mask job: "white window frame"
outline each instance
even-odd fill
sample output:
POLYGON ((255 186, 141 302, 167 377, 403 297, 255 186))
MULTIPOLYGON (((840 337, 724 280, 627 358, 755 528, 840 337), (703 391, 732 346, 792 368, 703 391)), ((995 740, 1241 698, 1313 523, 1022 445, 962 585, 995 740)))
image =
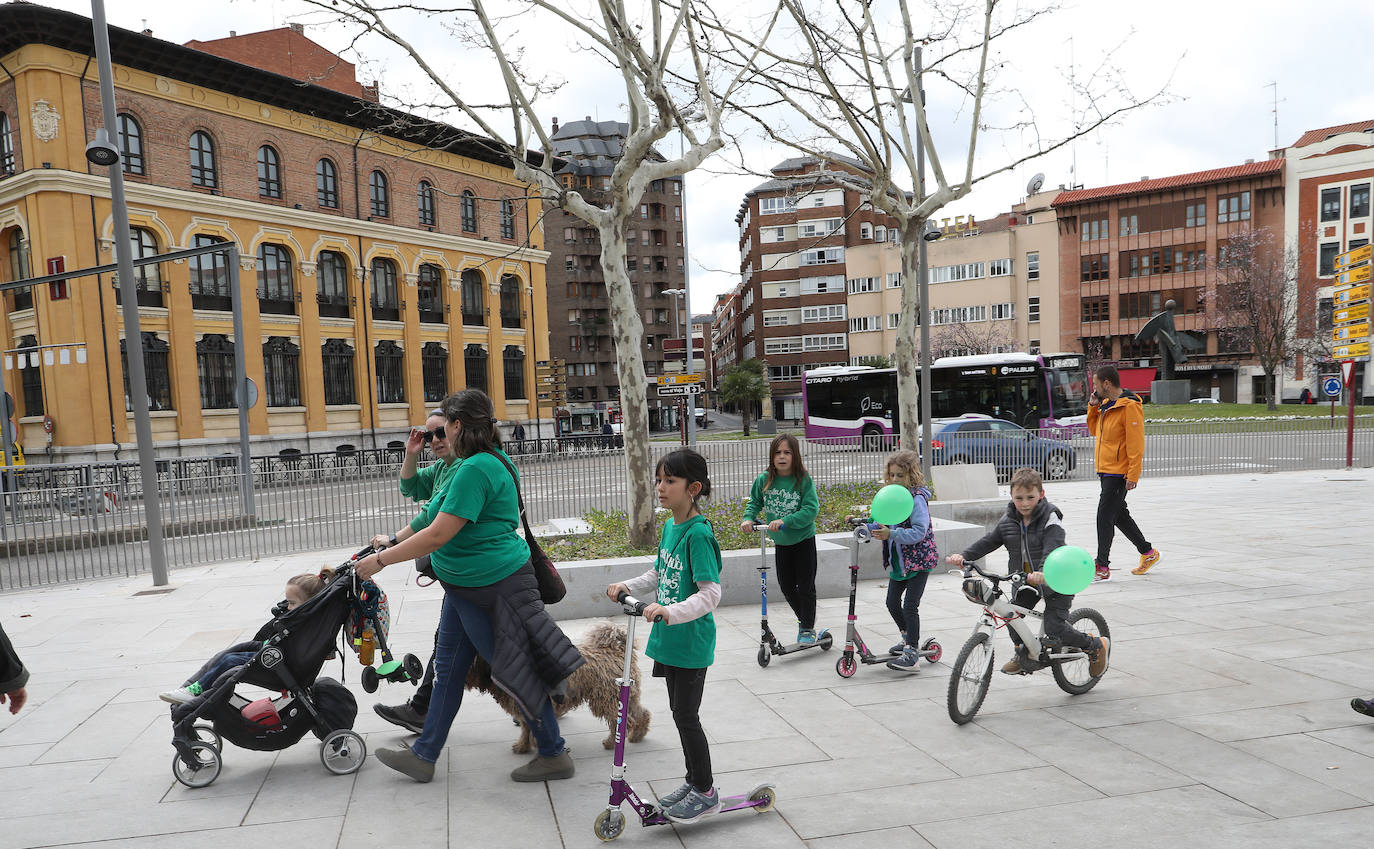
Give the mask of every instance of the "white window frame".
POLYGON ((1027 321, 1031 323, 1035 323, 1040 321, 1040 298, 1037 296, 1028 297, 1027 316, 1027 321))
POLYGON ((773 337, 764 339, 764 355, 796 353, 802 352, 804 344, 803 337, 795 336, 788 337, 773 337))
POLYGON ((847 281, 848 289, 849 294, 860 294, 878 292, 878 278, 874 277, 861 277, 859 278, 852 278, 847 281))
POLYGON ((881 317, 876 315, 860 316, 849 318, 849 331, 851 334, 855 333, 872 332, 881 330, 881 317))
POLYGON ((802 307, 802 324, 834 321, 843 321, 846 317, 846 305, 841 304, 802 307))
POLYGON ((988 266, 988 276, 991 277, 1012 275, 1013 271, 1013 261, 1009 258, 1004 259, 998 259, 989 261, 988 266))
POLYGON ((841 350, 847 347, 845 333, 837 334, 819 334, 802 336, 802 350, 807 351, 841 350))
POLYGON ((991 321, 1014 320, 1014 305, 1008 301, 1001 303, 995 303, 990 305, 990 311, 991 321))
POLYGON ((899 271, 900 272, 891 272, 886 275, 886 284, 888 289, 902 288, 903 277, 903 273, 899 271))
POLYGON ((800 266, 813 266, 845 263, 845 250, 843 246, 808 249, 800 253, 800 266))
POLYGON ((1038 280, 1040 276, 1040 266, 1039 251, 1030 251, 1026 253, 1026 280, 1038 280))
POLYGON ((827 275, 813 278, 801 278, 800 283, 800 291, 802 295, 819 294, 840 294, 845 292, 846 280, 840 275, 827 275))

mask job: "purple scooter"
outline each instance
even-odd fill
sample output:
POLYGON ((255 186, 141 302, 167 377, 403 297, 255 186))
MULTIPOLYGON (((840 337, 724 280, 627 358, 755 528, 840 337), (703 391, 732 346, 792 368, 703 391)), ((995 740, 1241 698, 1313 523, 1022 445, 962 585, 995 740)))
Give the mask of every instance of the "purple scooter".
MULTIPOLYGON (((634 641, 636 624, 648 603, 639 601, 622 592, 617 599, 628 619, 623 675, 616 680, 620 687, 619 705, 608 807, 595 818, 594 832, 599 839, 606 842, 616 839, 624 832, 626 818, 619 808, 627 800, 638 815, 642 826, 665 825, 671 822, 657 804, 644 801, 625 778, 625 740, 624 731, 632 684, 631 667, 635 645, 634 641)), ((775 788, 767 783, 751 789, 750 794, 722 797, 720 813, 751 809, 758 813, 765 813, 773 807, 776 796, 775 788)))

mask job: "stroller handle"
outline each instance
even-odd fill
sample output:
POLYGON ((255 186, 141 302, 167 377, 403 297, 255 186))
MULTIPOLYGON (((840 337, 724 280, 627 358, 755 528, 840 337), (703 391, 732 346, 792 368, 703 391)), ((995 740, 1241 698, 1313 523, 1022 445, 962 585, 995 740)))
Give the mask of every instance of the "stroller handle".
MULTIPOLYGON (((622 606, 624 613, 629 616, 638 617, 643 615, 644 609, 648 606, 648 602, 643 602, 636 599, 631 596, 626 592, 622 592, 617 595, 617 600, 622 606)), ((663 622, 665 618, 661 613, 654 618, 655 622, 663 622)))

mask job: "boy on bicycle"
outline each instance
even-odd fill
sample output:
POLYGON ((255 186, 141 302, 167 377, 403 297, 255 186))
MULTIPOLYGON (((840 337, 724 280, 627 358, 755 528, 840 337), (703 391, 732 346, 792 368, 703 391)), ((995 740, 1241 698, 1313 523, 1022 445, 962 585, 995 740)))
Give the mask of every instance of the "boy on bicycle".
MULTIPOLYGON (((1064 645, 1083 649, 1090 659, 1089 673, 1096 678, 1107 670, 1111 640, 1087 635, 1071 627, 1067 621, 1074 596, 1057 593, 1046 585, 1041 569, 1046 555, 1065 544, 1065 533, 1060 510, 1044 498, 1043 479, 1038 471, 1021 467, 1013 473, 1010 483, 1011 503, 995 528, 961 553, 948 556, 945 561, 961 568, 966 560, 977 560, 1002 546, 1006 547, 1009 557, 1008 574, 1024 571, 1028 583, 1041 588, 1045 603, 1044 626, 1046 635, 1056 638, 1064 645)), ((1014 630, 1008 629, 1009 634, 1018 647, 1018 654, 1002 667, 1002 673, 1021 674, 1019 658, 1020 641, 1014 630)))

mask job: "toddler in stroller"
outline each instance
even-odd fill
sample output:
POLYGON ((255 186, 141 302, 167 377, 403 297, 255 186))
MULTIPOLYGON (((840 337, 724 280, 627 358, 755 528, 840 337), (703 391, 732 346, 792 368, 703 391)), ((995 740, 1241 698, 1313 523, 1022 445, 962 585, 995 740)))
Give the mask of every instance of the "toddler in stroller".
POLYGON ((334 774, 354 773, 365 761, 366 747, 362 737, 351 730, 358 709, 353 694, 334 679, 318 677, 324 663, 332 656, 342 627, 350 618, 363 584, 353 573, 352 562, 372 551, 368 548, 337 569, 295 577, 288 583, 287 601, 273 609, 274 618, 259 629, 252 642, 236 644, 213 658, 182 688, 160 695, 173 703, 174 748, 173 775, 188 787, 203 787, 213 782, 221 772, 223 740, 252 751, 277 751, 293 745, 311 730, 322 740, 321 761, 334 774), (251 701, 235 692, 239 683, 282 692, 279 697, 251 701))

